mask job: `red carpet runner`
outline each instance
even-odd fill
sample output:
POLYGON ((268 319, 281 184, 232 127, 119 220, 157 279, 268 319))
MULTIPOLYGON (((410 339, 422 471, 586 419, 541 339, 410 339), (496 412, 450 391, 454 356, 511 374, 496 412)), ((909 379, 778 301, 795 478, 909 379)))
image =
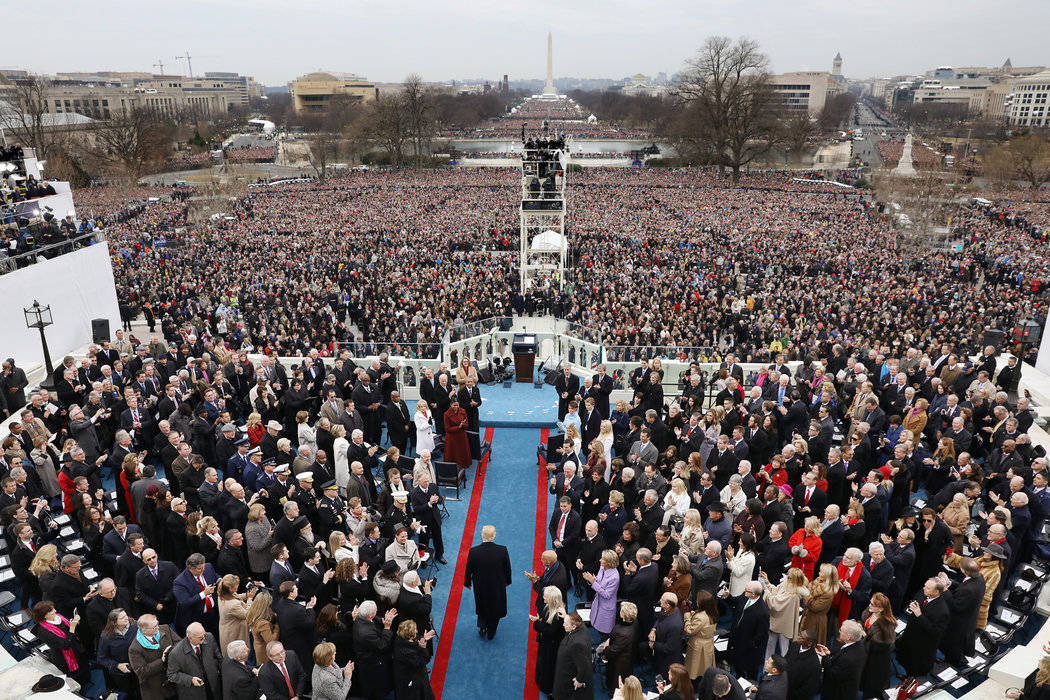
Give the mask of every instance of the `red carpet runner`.
MULTIPOLYGON (((545 461, 541 455, 539 462, 537 485, 537 494, 533 562, 532 571, 542 571, 541 557, 546 545, 548 474, 545 461)), ((539 692, 535 682, 534 674, 538 649, 535 634, 532 629, 530 621, 528 631, 524 696, 524 700, 538 700, 539 692)), ((545 445, 549 439, 550 428, 542 428, 541 433, 541 443, 545 445)), ((530 603, 530 614, 535 614, 534 606, 530 603)), ((530 601, 534 595, 530 591, 530 601)))
MULTIPOLYGON (((491 452, 479 463, 474 479, 467 516, 464 524, 460 547, 455 565, 455 574, 452 582, 440 632, 439 643, 431 673, 431 684, 436 700, 440 700, 449 662, 463 590, 465 565, 472 544, 476 526, 487 466, 491 452)), ((488 427, 485 432, 484 439, 491 444, 493 439, 494 427, 488 427)))

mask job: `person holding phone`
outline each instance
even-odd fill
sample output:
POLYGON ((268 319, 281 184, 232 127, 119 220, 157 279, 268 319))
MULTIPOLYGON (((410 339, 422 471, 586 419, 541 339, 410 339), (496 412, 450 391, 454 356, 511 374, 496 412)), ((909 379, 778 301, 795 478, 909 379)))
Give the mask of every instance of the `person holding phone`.
POLYGON ((75 612, 71 620, 57 612, 53 603, 49 601, 41 601, 34 605, 31 611, 34 622, 34 634, 47 644, 49 659, 57 668, 83 685, 90 681, 91 671, 88 659, 83 646, 77 636, 77 629, 80 622, 79 612, 75 612))

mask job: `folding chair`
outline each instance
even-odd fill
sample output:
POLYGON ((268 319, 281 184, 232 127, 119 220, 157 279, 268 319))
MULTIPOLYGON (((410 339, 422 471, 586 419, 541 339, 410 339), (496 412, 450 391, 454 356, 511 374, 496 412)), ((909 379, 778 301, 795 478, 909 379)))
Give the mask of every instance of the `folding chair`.
MULTIPOLYGON (((459 468, 459 464, 441 461, 434 462, 437 476, 437 484, 439 488, 444 487, 455 488, 456 492, 456 497, 448 500, 461 501, 460 490, 461 484, 465 489, 466 481, 466 470, 459 468)), ((447 509, 443 512, 447 513, 447 509)))

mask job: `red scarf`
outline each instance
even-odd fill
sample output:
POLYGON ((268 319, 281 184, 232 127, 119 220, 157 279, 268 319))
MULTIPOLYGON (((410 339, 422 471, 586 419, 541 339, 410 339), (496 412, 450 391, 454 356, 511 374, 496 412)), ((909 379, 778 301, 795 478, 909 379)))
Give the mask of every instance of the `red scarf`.
MULTIPOLYGON (((838 606, 838 616, 839 624, 848 619, 851 608, 852 601, 846 594, 844 590, 840 589, 836 594, 834 604, 838 606)), ((852 576, 846 579, 846 574, 850 568, 841 561, 838 566, 838 574, 840 582, 848 582, 852 590, 856 590, 863 567, 861 563, 856 564, 852 576)))
MULTIPOLYGON (((67 665, 69 671, 74 672, 79 668, 74 651, 70 648, 64 648, 62 653, 67 665)), ((65 639, 68 635, 58 626, 46 621, 40 622, 40 626, 48 630, 60 638, 65 639)), ((70 622, 67 619, 60 615, 58 615, 61 624, 65 625, 68 630, 70 622)))

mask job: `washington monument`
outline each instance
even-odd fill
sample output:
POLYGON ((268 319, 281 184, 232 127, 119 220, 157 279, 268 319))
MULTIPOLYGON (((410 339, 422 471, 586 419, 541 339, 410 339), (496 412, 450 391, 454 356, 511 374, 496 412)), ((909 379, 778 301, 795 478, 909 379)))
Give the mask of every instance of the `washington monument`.
POLYGON ((548 33, 547 48, 546 79, 546 83, 543 92, 544 95, 556 95, 557 93, 554 85, 553 78, 552 40, 551 33, 548 33))

